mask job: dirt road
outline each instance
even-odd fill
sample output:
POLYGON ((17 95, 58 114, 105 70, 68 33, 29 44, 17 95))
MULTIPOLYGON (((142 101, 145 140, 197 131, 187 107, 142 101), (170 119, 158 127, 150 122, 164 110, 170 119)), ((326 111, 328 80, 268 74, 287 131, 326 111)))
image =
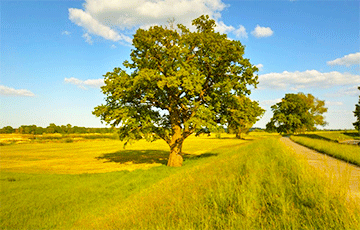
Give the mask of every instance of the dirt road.
POLYGON ((317 152, 296 143, 292 141, 287 137, 282 137, 280 140, 285 144, 291 148, 299 155, 303 156, 308 162, 312 166, 322 171, 327 175, 337 182, 342 186, 347 186, 350 196, 360 198, 360 168, 345 162, 317 152))

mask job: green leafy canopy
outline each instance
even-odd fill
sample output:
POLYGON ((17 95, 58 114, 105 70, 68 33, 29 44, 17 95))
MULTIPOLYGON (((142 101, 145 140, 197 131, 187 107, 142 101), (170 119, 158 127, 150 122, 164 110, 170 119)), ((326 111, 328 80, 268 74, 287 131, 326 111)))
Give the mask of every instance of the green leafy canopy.
POLYGON ((314 130, 316 125, 321 125, 323 126, 327 124, 324 119, 323 113, 327 112, 327 108, 325 108, 325 101, 319 100, 310 94, 306 95, 302 93, 296 94, 286 94, 282 101, 272 106, 273 116, 270 121, 266 126, 267 130, 272 131, 276 131, 280 133, 298 133, 303 132, 309 130, 314 130))
POLYGON ((112 71, 105 74, 105 85, 101 88, 106 97, 106 103, 96 107, 92 113, 113 126, 120 126, 120 139, 127 140, 145 138, 150 141, 160 138, 164 139, 171 146, 174 142, 174 138, 183 140, 189 135, 213 128, 224 122, 224 108, 231 102, 234 95, 249 95, 251 91, 247 88, 251 85, 256 87, 258 77, 253 74, 258 70, 248 59, 244 58, 244 46, 238 41, 228 39, 226 34, 221 34, 214 31, 215 21, 206 16, 201 16, 192 22, 197 29, 193 32, 179 23, 176 29, 169 27, 154 26, 146 30, 138 28, 133 39, 133 49, 130 55, 130 60, 123 63, 128 72, 120 68, 116 68, 112 71))

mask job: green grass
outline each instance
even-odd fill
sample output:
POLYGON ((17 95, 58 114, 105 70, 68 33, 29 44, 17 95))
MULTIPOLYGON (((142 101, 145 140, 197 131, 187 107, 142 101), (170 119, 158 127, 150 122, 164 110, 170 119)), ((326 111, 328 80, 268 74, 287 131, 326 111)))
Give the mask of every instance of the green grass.
POLYGON ((360 140, 360 137, 358 132, 354 130, 352 131, 321 131, 307 132, 306 134, 302 134, 302 136, 304 136, 316 139, 320 139, 337 142, 341 142, 347 140, 360 140))
MULTIPOLYGON (((169 153, 169 147, 164 141, 160 140, 152 143, 148 143, 144 140, 136 142, 133 144, 123 148, 124 143, 118 140, 102 139, 95 140, 65 143, 45 143, 17 144, 4 146, 0 146, 1 156, 0 160, 1 170, 8 172, 31 173, 55 173, 60 174, 97 173, 101 173, 114 171, 142 169, 160 166, 166 164, 169 153)), ((224 146, 234 145, 246 142, 243 140, 229 139, 230 135, 223 135, 225 139, 217 139, 211 136, 209 137, 205 136, 197 137, 192 136, 185 140, 182 152, 186 153, 185 158, 198 157, 205 153, 209 153, 214 149, 224 146)))
POLYGON ((341 144, 325 140, 315 138, 311 138, 306 136, 291 136, 290 138, 294 141, 300 144, 308 147, 315 150, 345 161, 352 163, 356 165, 360 166, 360 147, 355 145, 351 145, 341 144))
MULTIPOLYGON (((2 170, 0 174, 1 191, 0 222, 0 229, 167 229, 356 229, 360 223, 360 211, 356 203, 347 202, 346 193, 340 186, 335 186, 303 162, 296 159, 287 147, 281 144, 276 136, 263 139, 255 139, 246 143, 235 139, 190 139, 184 147, 186 153, 199 156, 186 158, 182 168, 170 168, 163 165, 141 170, 86 174, 50 174, 45 172, 36 174, 12 172, 2 170), (204 153, 203 147, 209 149, 204 153), (215 147, 210 149, 211 142, 215 147)), ((134 145, 132 150, 141 151, 160 149, 159 143, 143 143, 139 145, 134 145)), ((106 148, 112 141, 96 141, 92 150, 106 148)), ((62 144, 61 149, 65 152, 65 146, 73 149, 75 143, 62 144)), ((38 157, 35 151, 28 146, 30 153, 23 152, 23 156, 34 154, 38 157)), ((121 164, 122 155, 114 155, 119 161, 112 164, 121 164)), ((74 151, 82 158, 83 152, 74 151)))

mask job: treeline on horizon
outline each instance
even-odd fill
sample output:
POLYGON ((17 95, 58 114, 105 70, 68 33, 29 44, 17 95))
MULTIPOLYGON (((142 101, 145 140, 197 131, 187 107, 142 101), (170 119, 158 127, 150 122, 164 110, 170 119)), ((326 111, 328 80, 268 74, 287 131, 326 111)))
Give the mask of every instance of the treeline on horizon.
POLYGON ((36 135, 47 134, 52 134, 56 133, 63 134, 75 134, 96 133, 113 133, 115 132, 115 128, 92 128, 73 126, 69 124, 65 125, 58 126, 53 123, 51 123, 45 128, 34 125, 23 125, 18 128, 14 128, 10 126, 6 126, 0 129, 0 133, 3 134, 9 134, 13 133, 22 134, 32 134, 36 135))
MULTIPOLYGON (((101 133, 112 133, 116 132, 116 128, 111 127, 109 128, 95 128, 83 127, 73 126, 69 124, 65 125, 58 126, 53 123, 49 123, 51 124, 45 128, 39 126, 33 125, 23 125, 17 128, 14 128, 10 126, 6 126, 0 129, 0 134, 10 134, 14 133, 19 134, 32 134, 36 135, 47 134, 52 134, 56 133, 63 134, 78 134, 101 133)), ((256 131, 265 131, 270 132, 264 128, 254 127, 249 129, 250 133, 252 131, 258 132, 256 131)), ((323 131, 347 131, 353 129, 321 129, 323 131)), ((229 129, 224 128, 223 132, 229 132, 229 129)), ((320 129, 315 129, 319 131, 320 129)))

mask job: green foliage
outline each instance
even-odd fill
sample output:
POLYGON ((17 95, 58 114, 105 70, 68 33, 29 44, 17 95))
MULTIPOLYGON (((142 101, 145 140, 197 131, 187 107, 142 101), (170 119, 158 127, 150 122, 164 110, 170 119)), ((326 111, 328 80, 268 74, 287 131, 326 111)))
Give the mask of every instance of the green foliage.
POLYGON ((228 128, 231 133, 235 133, 238 138, 242 138, 242 134, 246 133, 252 126, 254 124, 258 121, 265 111, 266 110, 262 109, 256 101, 251 101, 248 97, 244 96, 238 96, 234 98, 234 102, 229 105, 228 109, 228 128))
POLYGON ((302 135, 300 136, 291 136, 291 139, 296 142, 302 145, 306 146, 315 150, 337 158, 354 164, 360 166, 360 147, 355 145, 353 145, 341 144, 325 140, 312 138, 313 136, 307 137, 307 135, 302 135))
POLYGON ((101 89, 106 96, 106 103, 96 107, 92 113, 113 126, 119 126, 120 140, 136 140, 144 138, 151 141, 161 138, 169 144, 171 151, 175 149, 181 149, 183 140, 191 134, 216 129, 218 124, 224 123, 223 113, 234 95, 241 95, 250 94, 249 85, 257 86, 257 76, 253 76, 257 68, 244 58, 244 46, 238 41, 228 39, 225 34, 214 33, 215 21, 206 16, 202 16, 192 21, 197 31, 192 32, 181 24, 177 25, 177 29, 155 26, 147 30, 137 29, 133 39, 133 49, 130 55, 130 61, 126 61, 122 64, 130 71, 117 68, 105 74, 105 85, 101 89))
POLYGON ((0 133, 8 133, 6 134, 13 133, 15 130, 10 126, 5 126, 7 127, 2 127, 4 128, 0 129, 0 133))
POLYGON ((286 94, 282 101, 272 106, 273 116, 270 121, 266 126, 268 131, 276 131, 280 133, 299 133, 304 132, 310 130, 314 130, 316 125, 321 125, 323 126, 327 124, 324 120, 324 118, 322 114, 326 112, 328 108, 325 108, 325 101, 321 101, 310 94, 297 93, 299 94, 286 94))
MULTIPOLYGON (((355 105, 354 115, 356 118, 356 122, 353 123, 354 126, 358 131, 360 134, 360 97, 359 95, 359 100, 358 104, 355 105)), ((360 87, 357 88, 360 90, 360 87)))
POLYGON ((40 135, 45 133, 52 134, 56 133, 65 134, 71 134, 78 133, 76 134, 85 133, 112 133, 114 132, 114 128, 87 128, 83 127, 73 126, 70 124, 58 126, 53 123, 51 123, 45 128, 34 125, 23 125, 16 129, 12 128, 11 126, 7 126, 0 129, 0 133, 12 133, 25 134, 29 134, 40 135))

